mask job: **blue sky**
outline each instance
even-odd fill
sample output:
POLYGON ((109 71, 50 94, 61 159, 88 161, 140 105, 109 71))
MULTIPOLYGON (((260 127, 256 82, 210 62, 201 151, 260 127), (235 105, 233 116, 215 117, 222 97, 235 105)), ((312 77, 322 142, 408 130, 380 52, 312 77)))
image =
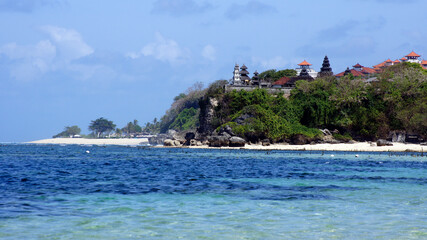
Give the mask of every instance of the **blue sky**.
POLYGON ((329 57, 334 72, 338 73, 358 62, 365 66, 371 66, 387 59, 398 59, 413 50, 427 59, 427 14, 427 0, 324 0, 289 1, 283 0, 201 1, 191 0, 130 0, 120 1, 98 0, 0 0, 0 116, 0 142, 17 142, 48 138, 61 131, 65 126, 78 125, 86 134, 90 121, 100 117, 108 118, 121 127, 135 118, 142 123, 161 117, 171 104, 173 98, 196 82, 201 82, 207 85, 214 80, 231 78, 234 63, 246 64, 251 73, 257 70, 295 68, 298 63, 306 59, 318 70, 325 55, 329 57))

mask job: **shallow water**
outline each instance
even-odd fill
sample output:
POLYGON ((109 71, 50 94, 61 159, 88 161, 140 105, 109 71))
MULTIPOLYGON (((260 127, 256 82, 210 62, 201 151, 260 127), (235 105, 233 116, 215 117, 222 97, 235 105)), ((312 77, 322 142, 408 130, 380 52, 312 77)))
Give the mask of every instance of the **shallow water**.
POLYGON ((372 153, 229 150, 166 149, 121 147, 28 145, 0 145, 0 239, 177 239, 373 239, 427 239, 427 158, 418 153, 372 153))

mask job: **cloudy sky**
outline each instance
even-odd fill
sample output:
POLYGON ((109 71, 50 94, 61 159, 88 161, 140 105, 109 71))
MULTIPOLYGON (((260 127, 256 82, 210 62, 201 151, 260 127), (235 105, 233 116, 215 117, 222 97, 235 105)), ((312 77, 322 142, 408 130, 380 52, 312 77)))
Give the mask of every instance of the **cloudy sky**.
POLYGON ((122 127, 129 121, 136 119, 142 123, 161 117, 169 107, 174 97, 196 82, 202 82, 206 85, 215 80, 231 78, 234 63, 246 64, 251 73, 256 70, 295 68, 298 63, 306 59, 318 70, 325 55, 329 57, 333 71, 337 73, 358 62, 366 66, 371 66, 389 58, 398 59, 413 50, 427 59, 427 14, 427 0, 305 0, 243 0, 239 1, 219 0, 126 0, 122 1, 98 0, 0 0, 0 117, 0 142, 17 142, 48 138, 63 130, 64 126, 77 125, 86 133, 90 121, 100 117, 106 117, 122 127))

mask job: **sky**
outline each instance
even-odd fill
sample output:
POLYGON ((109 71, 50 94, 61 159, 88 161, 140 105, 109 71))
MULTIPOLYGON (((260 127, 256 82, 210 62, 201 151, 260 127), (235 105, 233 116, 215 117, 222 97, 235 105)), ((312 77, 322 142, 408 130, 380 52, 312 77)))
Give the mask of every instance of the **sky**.
POLYGON ((49 138, 63 130, 65 126, 78 125, 87 135, 90 122, 100 117, 110 119, 120 128, 135 119, 142 124, 162 116, 170 106, 174 97, 185 91, 196 82, 201 82, 206 86, 215 80, 231 78, 235 63, 246 65, 250 73, 274 69, 296 68, 298 63, 307 60, 319 72, 324 55, 328 56, 334 73, 338 73, 358 63, 369 67, 388 59, 399 59, 414 50, 427 60, 427 13, 427 0, 308 0, 304 1, 290 0, 143 0, 0 0, 0 142, 21 142, 49 138))

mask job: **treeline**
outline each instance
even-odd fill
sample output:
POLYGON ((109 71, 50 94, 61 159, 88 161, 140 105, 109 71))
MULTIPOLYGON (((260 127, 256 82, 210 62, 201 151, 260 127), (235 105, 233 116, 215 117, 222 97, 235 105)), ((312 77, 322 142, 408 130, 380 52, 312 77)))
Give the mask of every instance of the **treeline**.
POLYGON ((250 141, 256 141, 266 138, 276 142, 281 141, 286 141, 296 135, 302 135, 308 138, 315 138, 321 135, 319 129, 337 129, 340 134, 336 134, 337 138, 364 140, 373 140, 381 138, 386 138, 390 131, 397 130, 419 135, 425 139, 427 135, 427 72, 417 64, 403 63, 386 68, 383 72, 377 75, 377 81, 367 82, 349 75, 339 79, 332 77, 318 78, 312 82, 298 81, 289 98, 285 98, 282 94, 268 94, 264 89, 257 89, 253 91, 236 91, 225 93, 223 86, 228 82, 223 80, 215 82, 205 89, 199 86, 191 88, 187 92, 176 97, 172 106, 162 118, 160 122, 147 124, 151 132, 164 132, 169 129, 182 130, 195 130, 200 124, 200 112, 206 110, 207 100, 213 98, 218 102, 212 113, 211 129, 218 129, 227 125, 231 127, 234 133, 250 141))
POLYGON ((91 138, 114 137, 133 137, 138 134, 142 134, 142 127, 139 125, 137 119, 132 122, 128 122, 123 128, 116 128, 116 124, 109 120, 102 117, 95 120, 92 120, 87 128, 92 132, 88 135, 81 135, 81 130, 77 125, 71 126, 66 126, 63 131, 53 136, 53 138, 64 137, 81 137, 91 138))

